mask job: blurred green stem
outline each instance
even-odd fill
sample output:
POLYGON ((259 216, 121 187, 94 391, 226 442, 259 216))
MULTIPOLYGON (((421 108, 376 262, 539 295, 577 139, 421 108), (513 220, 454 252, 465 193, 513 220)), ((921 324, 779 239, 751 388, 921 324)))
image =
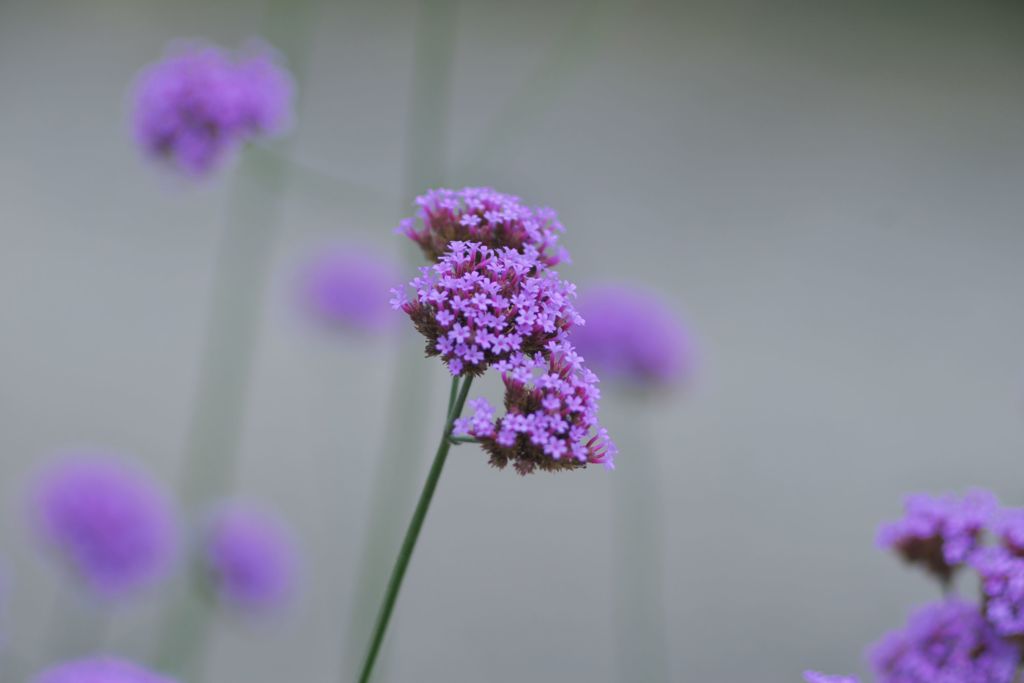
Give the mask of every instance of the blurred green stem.
POLYGON ((359 678, 359 683, 368 683, 371 678, 375 662, 383 642, 394 606, 409 563, 429 508, 451 446, 450 438, 454 420, 460 416, 467 398, 473 380, 472 376, 467 376, 459 389, 459 377, 452 377, 452 397, 459 391, 454 403, 450 406, 436 453, 418 502, 415 509, 393 568, 378 614, 359 678))
POLYGON ((645 418, 653 409, 643 396, 620 396, 613 402, 619 414, 627 417, 619 422, 631 428, 621 435, 623 443, 636 457, 616 470, 612 483, 612 506, 613 598, 616 629, 615 650, 617 680, 634 680, 649 683, 666 683, 670 680, 663 595, 664 585, 662 548, 664 540, 663 526, 664 504, 656 450, 652 445, 652 427, 645 418))
MULTIPOLYGON (((399 343, 386 415, 403 415, 402 429, 388 427, 379 457, 375 459, 363 545, 352 591, 354 599, 343 655, 343 668, 354 675, 365 642, 366 624, 371 623, 376 609, 376 598, 384 588, 383 581, 391 549, 400 536, 403 520, 415 495, 415 475, 419 452, 417 447, 426 428, 422 407, 427 401, 431 385, 418 340, 399 343)), ((404 175, 402 193, 405 203, 428 188, 444 182, 444 155, 450 98, 451 65, 453 57, 458 3, 454 0, 420 0, 415 31, 415 53, 407 122, 404 175)), ((410 269, 418 263, 418 258, 409 260, 410 269)))
MULTIPOLYGON (((291 137, 282 142, 246 148, 234 178, 228 204, 225 227, 218 248, 198 386, 180 474, 180 496, 193 523, 211 502, 229 493, 237 472, 244 413, 258 339, 262 307, 289 177, 289 167, 285 162, 291 137)), ((201 683, 213 633, 211 629, 212 606, 187 585, 172 600, 159 627, 156 666, 191 683, 201 683)), ((311 3, 282 0, 269 0, 264 21, 266 37, 289 58, 289 67, 300 91, 308 53, 311 3)))

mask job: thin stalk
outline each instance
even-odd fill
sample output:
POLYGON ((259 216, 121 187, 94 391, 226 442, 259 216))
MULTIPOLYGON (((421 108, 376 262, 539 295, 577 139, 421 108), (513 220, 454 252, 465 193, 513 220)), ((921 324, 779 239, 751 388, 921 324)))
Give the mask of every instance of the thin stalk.
MULTIPOLYGON (((386 414, 406 416, 402 429, 388 428, 383 437, 379 457, 375 458, 371 478, 367 518, 358 567, 351 593, 354 597, 342 653, 342 668, 350 677, 357 673, 355 667, 362 653, 360 649, 376 609, 375 598, 384 588, 382 580, 389 562, 391 549, 400 537, 404 516, 415 495, 415 469, 409 466, 411 458, 419 459, 418 445, 427 427, 420 408, 428 399, 431 382, 422 359, 420 343, 410 341, 398 345, 386 414)), ((411 198, 445 181, 445 158, 458 8, 458 0, 418 0, 413 69, 411 76, 402 189, 404 213, 411 198)), ((410 268, 420 263, 409 256, 410 268)), ((412 255, 414 250, 405 244, 405 253, 412 255)))
MULTIPOLYGON (((262 316, 264 290, 269 279, 274 249, 280 233, 284 198, 290 185, 289 165, 284 162, 292 143, 290 138, 280 142, 246 148, 232 185, 224 230, 218 248, 197 391, 180 473, 179 494, 192 523, 209 503, 231 492, 240 462, 240 443, 262 316)), ((178 584, 159 625, 155 662, 160 668, 195 683, 201 683, 213 634, 211 604, 197 596, 190 585, 178 584)), ((289 67, 301 94, 308 53, 311 1, 269 0, 266 7, 265 33, 273 45, 289 57, 289 67)))
MULTIPOLYGON (((392 612, 413 552, 429 508, 451 446, 450 437, 454 420, 461 415, 473 378, 468 375, 460 388, 454 404, 448 412, 446 420, 434 459, 418 501, 390 576, 359 678, 359 683, 368 683, 372 677, 373 668, 385 636, 392 612)), ((454 396, 460 380, 456 376, 452 381, 452 395, 454 396)))

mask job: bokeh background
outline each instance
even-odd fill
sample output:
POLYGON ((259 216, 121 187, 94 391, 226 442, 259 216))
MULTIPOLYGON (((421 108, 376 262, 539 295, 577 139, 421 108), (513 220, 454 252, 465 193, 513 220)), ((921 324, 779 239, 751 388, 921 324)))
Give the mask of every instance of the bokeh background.
MULTIPOLYGON (((620 633, 612 568, 615 479, 641 461, 662 485, 660 561, 671 681, 795 681, 804 668, 861 673, 863 648, 935 591, 925 580, 872 548, 876 525, 897 513, 903 492, 989 486, 1009 504, 1024 504, 1024 307, 1024 87, 1024 7, 1009 1, 464 2, 435 9, 430 3, 310 1, 305 27, 287 55, 304 69, 287 181, 267 278, 253 295, 261 302, 252 374, 246 390, 236 492, 280 509, 298 531, 305 557, 300 600, 272 624, 218 626, 212 646, 209 681, 339 681, 372 482, 384 435, 428 425, 406 463, 417 483, 425 473, 446 396, 445 370, 426 359, 423 420, 388 411, 395 361, 416 344, 411 326, 385 341, 310 326, 294 303, 294 272, 313 247, 351 239, 413 262, 414 247, 390 233, 423 183, 488 184, 560 210, 575 263, 563 273, 581 284, 636 282, 661 290, 694 332, 700 360, 689 383, 640 407, 613 394, 603 411, 623 450, 618 469, 524 478, 491 469, 480 452, 463 446, 451 457, 399 602, 382 681, 626 681, 614 660, 620 633), (446 37, 451 67, 436 83, 416 47, 423 30, 446 37), (409 121, 418 61, 418 86, 437 96, 425 122, 409 121)), ((170 485, 175 480, 195 398, 216 261, 237 167, 199 186, 174 180, 141 160, 128 132, 127 92, 137 70, 177 37, 202 37, 230 46, 278 30, 259 1, 0 0, 0 503, 0 556, 8 589, 3 628, 7 655, 37 666, 45 655, 67 582, 35 549, 21 514, 25 479, 37 463, 66 448, 98 447, 136 458, 170 485)), ((102 647, 144 660, 151 648, 160 597, 158 591, 114 610, 102 647)))

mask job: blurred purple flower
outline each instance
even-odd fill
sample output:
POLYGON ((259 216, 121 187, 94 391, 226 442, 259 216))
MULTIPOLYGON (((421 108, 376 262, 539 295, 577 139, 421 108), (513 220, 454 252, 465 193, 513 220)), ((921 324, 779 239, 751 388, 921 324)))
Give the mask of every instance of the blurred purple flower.
POLYGON ((283 523, 276 517, 247 508, 233 505, 222 507, 211 517, 202 539, 201 560, 204 577, 208 580, 216 598, 225 605, 249 611, 257 611, 281 607, 293 593, 297 564, 297 555, 291 535, 283 523))
POLYGON ((998 537, 1004 547, 1013 554, 1024 557, 1024 508, 1004 508, 995 515, 991 525, 993 533, 998 537))
POLYGON ((148 671, 131 662, 107 657, 100 657, 73 661, 57 665, 38 674, 31 679, 31 683, 175 683, 172 679, 148 671))
POLYGON ((417 243, 430 261, 438 261, 446 252, 451 241, 476 242, 495 249, 507 247, 520 252, 533 251, 539 262, 547 266, 569 261, 568 253, 557 245, 558 233, 565 231, 555 211, 549 208, 533 208, 523 205, 519 197, 502 193, 486 187, 466 187, 460 190, 434 189, 415 199, 419 209, 416 217, 404 219, 397 230, 417 243), (423 226, 417 228, 417 218, 423 226))
POLYGON ((400 268, 389 259, 362 247, 341 245, 326 249, 311 259, 302 271, 301 292, 304 305, 317 318, 325 323, 359 331, 378 332, 394 326, 395 318, 388 304, 388 292, 400 276, 400 268))
POLYGON ((980 577, 984 597, 983 606, 985 615, 999 633, 1004 636, 1017 636, 1024 635, 1024 558, 1013 555, 1004 548, 986 548, 974 553, 970 561, 971 567, 977 571, 980 577))
POLYGON ((876 542, 882 549, 894 549, 908 562, 921 564, 943 582, 948 583, 957 567, 963 564, 978 546, 979 537, 998 509, 998 502, 992 493, 980 489, 973 489, 960 499, 953 495, 933 496, 926 494, 911 494, 906 497, 904 503, 905 514, 902 519, 881 525, 876 542))
POLYGON ((161 159, 188 175, 199 176, 207 174, 253 136, 278 134, 290 124, 293 87, 291 77, 279 63, 276 53, 264 45, 252 47, 239 60, 219 47, 202 43, 179 43, 172 46, 163 60, 147 67, 140 73, 136 84, 134 104, 134 129, 137 142, 147 155, 161 159))
POLYGON ((472 401, 473 415, 455 421, 455 434, 467 434, 477 438, 491 457, 491 464, 501 469, 511 462, 519 473, 525 475, 537 468, 547 471, 581 468, 590 463, 601 464, 612 470, 617 449, 605 430, 598 425, 598 403, 600 396, 596 376, 582 365, 582 360, 569 342, 552 342, 548 345, 546 362, 520 355, 494 365, 502 374, 506 389, 504 404, 508 414, 496 420, 494 408, 483 398, 472 401))
POLYGON ((631 286, 610 284, 591 288, 581 294, 578 307, 587 324, 572 331, 572 340, 589 365, 605 379, 619 380, 641 388, 653 388, 667 386, 685 379, 692 371, 693 359, 692 343, 678 318, 658 295, 645 289, 631 286))
POLYGON ((395 290, 392 306, 405 312, 427 340, 426 355, 440 355, 453 375, 480 375, 492 364, 522 354, 532 356, 542 352, 550 341, 564 339, 569 328, 582 322, 572 303, 575 296, 575 286, 559 278, 557 272, 544 269, 534 252, 521 253, 507 247, 494 249, 478 243, 454 241, 436 265, 420 268, 421 275, 409 284, 415 291, 415 298, 409 302, 402 291, 395 290))
POLYGON ((828 675, 813 671, 806 671, 804 674, 805 683, 859 683, 857 679, 853 677, 828 675))
POLYGON ((928 604, 912 615, 904 629, 887 634, 869 649, 868 660, 880 683, 1012 683, 1021 656, 1017 647, 999 637, 973 604, 956 599, 928 604))
POLYGON ((177 539, 174 518, 169 500, 158 486, 140 472, 118 461, 101 456, 78 455, 63 459, 45 470, 34 484, 31 500, 32 521, 39 536, 83 582, 99 595, 111 597, 152 583, 166 574, 171 566, 177 539))

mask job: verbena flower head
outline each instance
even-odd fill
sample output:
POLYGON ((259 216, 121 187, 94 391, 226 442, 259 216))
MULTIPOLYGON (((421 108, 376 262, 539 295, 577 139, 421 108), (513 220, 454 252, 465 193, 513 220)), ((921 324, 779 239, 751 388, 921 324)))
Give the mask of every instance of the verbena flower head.
POLYGON ((35 530, 47 546, 93 591, 102 596, 114 596, 152 583, 166 574, 171 566, 176 544, 176 527, 171 507, 163 491, 141 473, 115 460, 100 456, 83 455, 64 459, 44 471, 35 483, 31 499, 31 509, 35 530))
POLYGON ((244 143, 256 136, 276 134, 284 130, 290 122, 293 87, 291 77, 278 62, 277 55, 265 46, 254 47, 238 59, 219 47, 200 43, 181 43, 172 47, 163 60, 147 67, 141 72, 136 85, 134 105, 134 127, 137 142, 147 155, 163 160, 186 174, 200 176, 214 169, 244 143))
POLYGON ((282 522, 276 517, 251 509, 232 505, 223 507, 212 516, 203 535, 200 560, 203 577, 216 599, 227 606, 248 611, 259 611, 281 607, 293 593, 296 573, 297 555, 291 536, 282 522))
POLYGON ((568 329, 583 322, 573 305, 575 286, 559 278, 556 272, 544 269, 537 251, 530 246, 522 253, 508 247, 496 248, 473 242, 454 241, 434 266, 421 268, 421 275, 411 282, 416 297, 409 301, 401 290, 393 290, 392 306, 405 312, 427 340, 427 356, 440 356, 453 375, 480 375, 489 365, 524 354, 531 356, 542 352, 550 341, 564 339, 568 329))
POLYGON ((590 462, 613 468, 617 448, 598 422, 598 403, 600 396, 596 376, 582 365, 582 359, 568 342, 549 342, 546 361, 520 355, 498 363, 506 389, 505 401, 506 415, 496 419, 494 409, 483 397, 470 403, 474 414, 455 423, 455 433, 469 435, 478 439, 489 454, 491 464, 501 469, 511 462, 518 472, 525 475, 537 469, 554 471, 584 467, 590 462))
POLYGON ((853 677, 828 675, 813 671, 806 671, 804 674, 805 683, 859 683, 857 679, 853 677))
POLYGON ((419 209, 416 217, 403 220, 397 230, 417 243, 430 261, 437 261, 447 252, 449 243, 456 241, 472 241, 497 249, 507 247, 523 252, 529 247, 537 251, 539 263, 550 266, 569 260, 568 253, 557 245, 558 236, 564 229, 554 210, 547 208, 533 208, 523 205, 519 197, 498 192, 488 187, 467 187, 460 190, 442 189, 431 190, 416 199, 419 209))
POLYGON ((1024 556, 1024 508, 1004 508, 996 514, 991 524, 991 529, 1000 541, 1003 547, 1015 555, 1024 556))
POLYGON ((31 679, 31 683, 175 683, 172 679, 151 672, 133 663, 123 660, 104 657, 98 657, 73 661, 57 665, 38 674, 31 679))
POLYGON ((685 378, 692 366, 692 345, 679 319, 657 295, 641 288, 615 285, 606 285, 589 289, 581 295, 578 308, 588 324, 572 332, 572 340, 592 368, 604 378, 623 381, 641 388, 651 388, 667 386, 685 378))
POLYGON ((915 494, 905 497, 905 516, 900 520, 885 524, 880 528, 877 541, 880 548, 896 550, 907 562, 920 563, 943 582, 948 582, 957 567, 963 564, 977 547, 980 536, 998 507, 998 503, 994 495, 987 491, 977 489, 968 492, 963 498, 947 495, 935 497, 925 494, 915 494))
POLYGON ((984 598, 983 607, 985 615, 998 633, 1004 636, 1024 636, 1024 558, 1012 554, 1004 548, 985 548, 973 554, 970 563, 980 576, 984 598))
POLYGON ((905 628, 888 634, 869 649, 868 660, 880 683, 1012 683, 1020 657, 1016 647, 999 637, 975 605, 956 599, 952 599, 927 605, 911 616, 905 628))
POLYGON ((335 246, 318 253, 306 266, 303 273, 301 286, 304 305, 314 316, 325 323, 356 331, 379 332, 392 326, 396 320, 387 304, 387 294, 397 279, 399 270, 391 261, 365 248, 350 246, 335 246))

